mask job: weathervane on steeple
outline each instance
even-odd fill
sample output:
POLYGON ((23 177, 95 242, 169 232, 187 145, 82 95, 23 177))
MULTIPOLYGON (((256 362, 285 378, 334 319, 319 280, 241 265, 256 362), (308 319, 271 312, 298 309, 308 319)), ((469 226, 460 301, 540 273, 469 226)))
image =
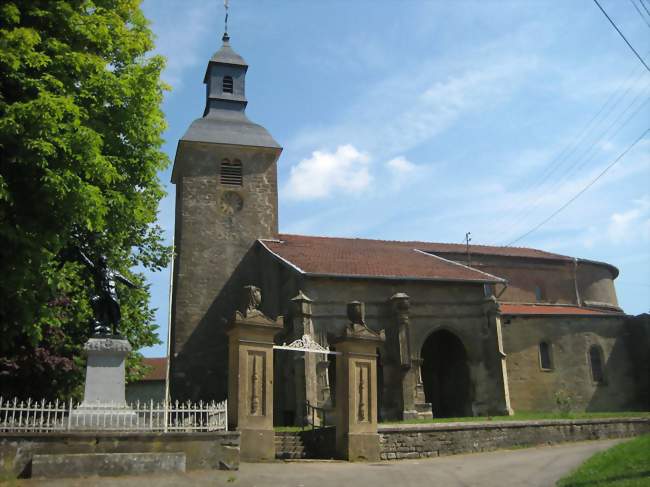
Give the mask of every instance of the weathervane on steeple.
POLYGON ((224 30, 223 41, 225 42, 229 40, 228 29, 228 18, 229 4, 229 0, 224 0, 225 16, 224 26, 224 30))

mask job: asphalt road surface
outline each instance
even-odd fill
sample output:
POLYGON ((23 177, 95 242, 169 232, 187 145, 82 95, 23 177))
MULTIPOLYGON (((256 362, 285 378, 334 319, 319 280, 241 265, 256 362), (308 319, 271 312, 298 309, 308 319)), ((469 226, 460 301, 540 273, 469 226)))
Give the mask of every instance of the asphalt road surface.
POLYGON ((351 463, 336 461, 304 461, 242 464, 239 471, 194 471, 183 474, 152 475, 140 477, 93 477, 80 479, 38 480, 33 479, 17 481, 14 485, 28 487, 34 486, 63 487, 131 487, 212 486, 245 487, 262 486, 285 487, 418 487, 431 486, 454 487, 552 487, 555 482, 595 453, 611 447, 621 440, 602 440, 532 448, 450 456, 430 459, 391 461, 372 463, 351 463))

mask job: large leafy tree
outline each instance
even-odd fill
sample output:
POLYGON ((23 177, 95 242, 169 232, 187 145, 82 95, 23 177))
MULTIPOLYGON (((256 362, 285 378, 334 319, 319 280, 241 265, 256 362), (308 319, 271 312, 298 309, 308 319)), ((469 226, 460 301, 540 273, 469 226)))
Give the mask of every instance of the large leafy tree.
MULTIPOLYGON (((160 107, 164 86, 159 79, 164 62, 161 57, 146 54, 153 48, 153 36, 136 0, 11 0, 0 5, 0 323, 0 389, 2 393, 47 397, 77 394, 83 375, 82 345, 89 335, 91 275, 74 255, 80 246, 96 258, 100 253, 108 256, 109 264, 140 285, 136 290, 121 290, 124 333, 135 348, 157 343, 148 290, 142 275, 129 270, 136 268, 159 269, 167 265, 169 250, 162 243, 160 226, 155 225, 158 201, 165 194, 156 174, 169 163, 161 148, 165 122, 160 107)), ((138 373, 138 359, 131 358, 130 373, 138 373)))

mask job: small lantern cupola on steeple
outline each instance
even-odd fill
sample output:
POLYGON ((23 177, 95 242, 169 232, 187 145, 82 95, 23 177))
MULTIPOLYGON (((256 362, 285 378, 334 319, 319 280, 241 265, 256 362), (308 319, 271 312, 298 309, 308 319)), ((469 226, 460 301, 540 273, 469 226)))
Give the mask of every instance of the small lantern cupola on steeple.
POLYGON ((204 116, 208 115, 211 110, 220 109, 227 110, 244 111, 247 104, 245 96, 245 77, 248 67, 244 59, 231 48, 229 35, 225 32, 222 38, 223 45, 211 58, 207 67, 204 79, 206 87, 206 104, 204 112, 204 116))

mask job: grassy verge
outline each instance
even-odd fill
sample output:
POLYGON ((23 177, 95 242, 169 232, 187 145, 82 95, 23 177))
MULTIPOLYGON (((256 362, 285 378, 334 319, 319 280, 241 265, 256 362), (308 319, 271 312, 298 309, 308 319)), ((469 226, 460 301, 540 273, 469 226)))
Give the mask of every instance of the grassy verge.
POLYGON ((468 417, 446 418, 422 419, 410 419, 402 421, 393 421, 382 424, 408 424, 431 423, 466 422, 489 421, 520 421, 550 419, 588 419, 611 418, 640 417, 650 418, 650 412, 581 412, 569 413, 547 412, 518 412, 512 416, 486 416, 468 417))
POLYGON ((556 483, 558 487, 646 487, 650 485, 650 435, 645 435, 617 445, 605 451, 596 454, 590 458, 576 470, 556 483))

